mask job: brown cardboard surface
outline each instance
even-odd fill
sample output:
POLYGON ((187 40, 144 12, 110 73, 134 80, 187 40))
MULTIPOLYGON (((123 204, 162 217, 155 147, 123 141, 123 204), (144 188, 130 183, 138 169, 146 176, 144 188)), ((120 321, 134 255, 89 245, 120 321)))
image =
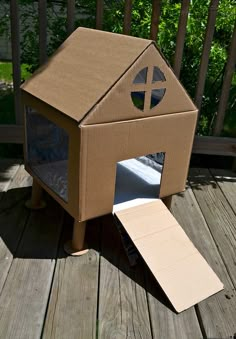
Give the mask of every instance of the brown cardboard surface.
POLYGON ((116 165, 118 161, 132 158, 152 153, 165 152, 165 160, 160 191, 160 197, 167 196, 184 190, 193 140, 194 133, 197 116, 197 111, 188 112, 120 122, 94 125, 89 125, 81 126, 80 172, 79 185, 80 192, 79 193, 79 220, 82 221, 112 212, 114 199, 116 172, 116 165))
POLYGON ((160 199, 156 201, 144 204, 139 206, 116 212, 116 215, 124 227, 153 274, 164 291, 177 312, 180 312, 223 289, 223 285, 218 278, 187 236, 181 227, 160 199))
POLYGON ((118 121, 143 118, 151 116, 155 116, 174 113, 192 111, 197 109, 167 63, 160 54, 154 43, 142 53, 138 59, 112 88, 108 94, 99 102, 82 122, 82 124, 94 124, 118 121), (151 109, 148 104, 150 101, 151 89, 166 88, 166 92, 163 98, 159 104, 151 109), (144 90, 146 94, 144 110, 143 111, 137 108, 133 103, 131 97, 131 92, 144 90), (133 81, 138 72, 148 66, 147 83, 145 84, 133 84, 133 81), (166 81, 159 81, 152 84, 152 74, 154 66, 158 66, 160 70, 165 74, 166 81))
MULTIPOLYGON (((69 137, 68 192, 68 203, 64 202, 57 196, 42 182, 42 186, 76 219, 82 221, 112 212, 113 206, 117 162, 151 153, 166 152, 160 192, 160 197, 164 197, 184 190, 196 123, 197 113, 195 107, 152 41, 94 30, 78 28, 62 45, 51 59, 43 66, 27 81, 22 85, 22 96, 24 104, 31 106, 61 127, 67 130, 69 137), (133 80, 142 67, 149 67, 158 66, 165 74, 166 93, 162 101, 154 108, 150 110, 146 105, 144 111, 138 110, 133 104, 130 94, 134 87, 133 80)), ((151 73, 147 73, 149 85, 148 90, 152 89, 151 73)), ((158 81, 158 86, 163 86, 162 82, 158 81)), ((26 165, 27 170, 32 173, 31 169, 26 165)))
POLYGON ((31 78, 22 85, 23 90, 37 97, 77 121, 80 121, 88 112, 114 84, 138 57, 152 42, 148 40, 100 31, 83 28, 77 28, 72 34, 60 47, 47 63, 38 69, 31 78))

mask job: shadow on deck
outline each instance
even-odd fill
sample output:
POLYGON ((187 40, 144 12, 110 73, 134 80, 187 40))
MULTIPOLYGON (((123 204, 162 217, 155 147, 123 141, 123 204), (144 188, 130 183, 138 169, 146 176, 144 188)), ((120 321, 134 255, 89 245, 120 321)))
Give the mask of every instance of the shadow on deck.
POLYGON ((159 286, 142 260, 134 268, 130 267, 122 246, 118 232, 111 216, 107 216, 88 222, 86 238, 90 249, 88 254, 79 258, 69 257, 63 251, 63 243, 72 236, 72 219, 47 195, 47 208, 42 211, 32 212, 23 207, 30 194, 31 179, 17 161, 0 161, 0 322, 0 338, 137 338, 234 338, 236 331, 235 315, 236 311, 236 258, 235 254, 236 244, 236 176, 231 172, 221 170, 195 169, 190 170, 188 186, 186 191, 173 197, 172 212, 187 234, 225 285, 224 290, 180 314, 176 314, 159 286))

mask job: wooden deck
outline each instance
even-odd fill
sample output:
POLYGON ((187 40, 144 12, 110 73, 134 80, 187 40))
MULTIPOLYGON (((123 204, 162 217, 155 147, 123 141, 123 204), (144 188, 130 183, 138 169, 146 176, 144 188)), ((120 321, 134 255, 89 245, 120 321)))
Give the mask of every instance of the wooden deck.
POLYGON ((180 314, 174 312, 163 293, 143 262, 130 269, 111 215, 89 222, 87 230, 87 241, 91 249, 88 254, 79 258, 65 256, 62 245, 71 235, 72 219, 64 213, 60 206, 47 196, 47 207, 44 211, 31 212, 24 207, 25 200, 30 196, 31 179, 16 160, 0 160, 0 335, 1 339, 12 338, 17 339, 24 338, 77 338, 81 339, 134 338, 188 339, 193 338, 236 338, 236 175, 225 170, 191 169, 188 188, 185 193, 175 196, 172 205, 172 212, 195 245, 206 259, 225 285, 224 290, 180 314))

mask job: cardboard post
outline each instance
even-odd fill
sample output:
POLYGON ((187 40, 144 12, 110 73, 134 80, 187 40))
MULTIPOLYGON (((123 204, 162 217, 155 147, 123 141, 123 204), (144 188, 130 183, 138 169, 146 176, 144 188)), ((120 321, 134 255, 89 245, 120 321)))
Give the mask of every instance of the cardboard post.
POLYGON ((172 195, 170 196, 169 196, 162 198, 163 203, 164 203, 169 210, 170 210, 171 206, 172 199, 172 195))
POLYGON ((67 254, 74 256, 80 256, 86 254, 88 251, 84 242, 85 235, 86 229, 86 222, 80 222, 76 220, 75 219, 73 229, 73 233, 72 240, 68 241, 64 246, 64 250, 65 250, 67 254))
POLYGON ((39 183, 35 180, 37 179, 33 179, 32 190, 31 200, 26 201, 25 206, 30 209, 35 210, 42 209, 46 207, 46 204, 44 200, 42 200, 43 190, 39 183))

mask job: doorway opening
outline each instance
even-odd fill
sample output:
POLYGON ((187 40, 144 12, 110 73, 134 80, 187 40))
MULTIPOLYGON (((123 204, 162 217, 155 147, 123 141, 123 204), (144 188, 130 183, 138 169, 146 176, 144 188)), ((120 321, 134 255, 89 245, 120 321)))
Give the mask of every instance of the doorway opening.
POLYGON ((143 203, 154 200, 159 198, 161 180, 164 164, 165 156, 165 152, 150 154, 143 156, 118 162, 117 164, 116 177, 115 194, 114 201, 113 212, 126 208, 142 204, 143 203))

